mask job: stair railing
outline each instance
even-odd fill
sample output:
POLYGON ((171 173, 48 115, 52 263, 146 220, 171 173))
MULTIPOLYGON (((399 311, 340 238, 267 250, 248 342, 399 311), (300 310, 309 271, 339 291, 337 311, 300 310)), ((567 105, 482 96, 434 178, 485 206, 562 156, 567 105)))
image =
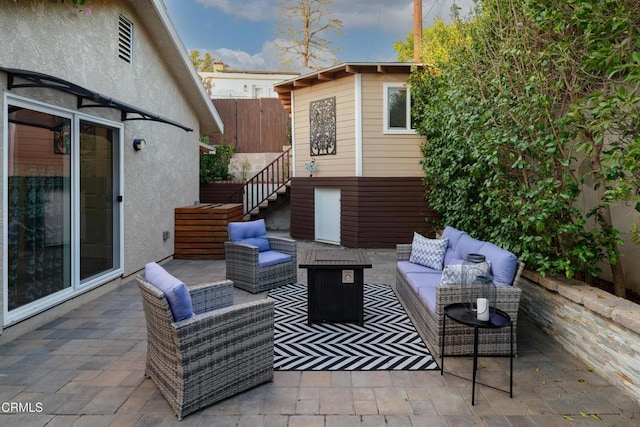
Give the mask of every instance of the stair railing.
POLYGON ((244 214, 250 213, 259 206, 271 196, 286 185, 289 181, 291 176, 291 160, 290 155, 291 147, 289 147, 275 159, 264 168, 246 181, 242 187, 229 196, 229 202, 234 203, 242 203, 244 207, 244 214))

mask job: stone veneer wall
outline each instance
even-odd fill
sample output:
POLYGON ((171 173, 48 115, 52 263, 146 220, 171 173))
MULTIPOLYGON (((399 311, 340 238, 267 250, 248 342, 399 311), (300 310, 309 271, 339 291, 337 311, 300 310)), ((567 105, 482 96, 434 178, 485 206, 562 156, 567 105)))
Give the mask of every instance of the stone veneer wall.
POLYGON ((596 372, 621 389, 633 399, 640 402, 640 305, 575 280, 563 278, 543 278, 532 272, 526 270, 520 283, 523 292, 520 306, 541 329, 558 341, 565 349, 591 366, 596 372))

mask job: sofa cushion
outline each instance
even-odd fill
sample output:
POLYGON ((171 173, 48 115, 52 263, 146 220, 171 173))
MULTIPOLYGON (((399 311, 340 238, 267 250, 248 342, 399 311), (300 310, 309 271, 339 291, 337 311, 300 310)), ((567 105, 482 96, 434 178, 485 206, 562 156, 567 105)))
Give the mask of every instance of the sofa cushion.
POLYGON ((450 226, 446 226, 444 230, 441 238, 448 239, 448 248, 455 252, 459 240, 462 236, 468 234, 463 231, 458 230, 455 228, 450 226))
POLYGON ((413 263, 418 264, 437 270, 442 270, 445 252, 448 244, 448 239, 429 239, 415 232, 412 243, 412 249, 409 261, 413 263))
POLYGON ((425 295, 430 296, 427 300, 429 306, 433 311, 435 308, 435 293, 440 280, 440 274, 418 273, 408 273, 405 277, 408 284, 418 296, 425 295))
POLYGON ((257 246, 260 252, 269 251, 270 247, 266 232, 266 226, 263 218, 258 220, 243 222, 232 222, 228 224, 228 228, 229 240, 233 242, 248 244, 253 246, 257 246))
POLYGON ((418 296, 427 307, 434 313, 436 312, 436 295, 437 287, 424 286, 418 289, 418 296))
POLYGON ((462 262, 457 262, 459 263, 445 265, 441 277, 441 284, 458 285, 463 283, 463 276, 469 274, 473 276, 483 275, 486 276, 490 275, 491 271, 491 264, 487 261, 470 264, 462 262))
POLYGON ((424 286, 435 287, 439 286, 440 280, 440 274, 426 273, 418 273, 415 272, 411 273, 407 273, 405 278, 414 290, 416 290, 424 286))
POLYGON ((282 253, 277 251, 270 250, 268 251, 259 252, 258 257, 258 267, 262 268, 282 263, 289 262, 292 260, 292 256, 287 254, 282 253))
POLYGON ((397 261, 397 269, 402 275, 406 276, 407 273, 416 273, 433 274, 440 275, 441 271, 437 270, 407 261, 397 261))
POLYGON ((491 273, 494 283, 499 286, 508 286, 513 284, 517 268, 517 258, 514 254, 499 247, 492 243, 486 242, 481 248, 478 253, 485 255, 486 259, 491 263, 491 273))
POLYGON ((145 280, 150 283, 163 292, 166 298, 172 313, 174 321, 178 322, 195 316, 193 309, 191 297, 187 287, 184 283, 170 274, 162 267, 156 263, 152 262, 145 265, 145 280))
POLYGON ((450 247, 449 246, 445 253, 444 262, 444 266, 449 265, 462 264, 464 260, 460 258, 459 257, 457 253, 450 247))
POLYGON ((483 253, 480 251, 485 242, 474 238, 465 233, 464 235, 460 236, 455 249, 458 258, 462 259, 466 259, 468 254, 473 253, 483 253))

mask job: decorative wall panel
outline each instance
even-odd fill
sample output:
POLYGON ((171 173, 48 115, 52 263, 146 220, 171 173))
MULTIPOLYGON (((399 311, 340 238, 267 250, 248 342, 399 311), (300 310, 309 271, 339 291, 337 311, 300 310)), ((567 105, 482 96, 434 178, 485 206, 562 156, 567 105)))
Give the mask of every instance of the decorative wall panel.
POLYGON ((336 97, 331 97, 311 102, 310 103, 309 113, 310 121, 310 156, 329 155, 336 155, 336 97))

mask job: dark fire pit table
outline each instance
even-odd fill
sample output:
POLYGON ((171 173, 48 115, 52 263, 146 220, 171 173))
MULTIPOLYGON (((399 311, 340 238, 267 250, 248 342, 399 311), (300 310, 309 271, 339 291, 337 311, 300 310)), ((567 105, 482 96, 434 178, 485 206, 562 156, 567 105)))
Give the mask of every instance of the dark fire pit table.
POLYGON ((299 267, 307 269, 308 274, 307 287, 308 311, 308 323, 319 322, 352 322, 362 325, 364 317, 363 300, 363 268, 371 268, 372 264, 363 250, 337 249, 335 250, 310 250, 303 252, 299 262, 299 267))

